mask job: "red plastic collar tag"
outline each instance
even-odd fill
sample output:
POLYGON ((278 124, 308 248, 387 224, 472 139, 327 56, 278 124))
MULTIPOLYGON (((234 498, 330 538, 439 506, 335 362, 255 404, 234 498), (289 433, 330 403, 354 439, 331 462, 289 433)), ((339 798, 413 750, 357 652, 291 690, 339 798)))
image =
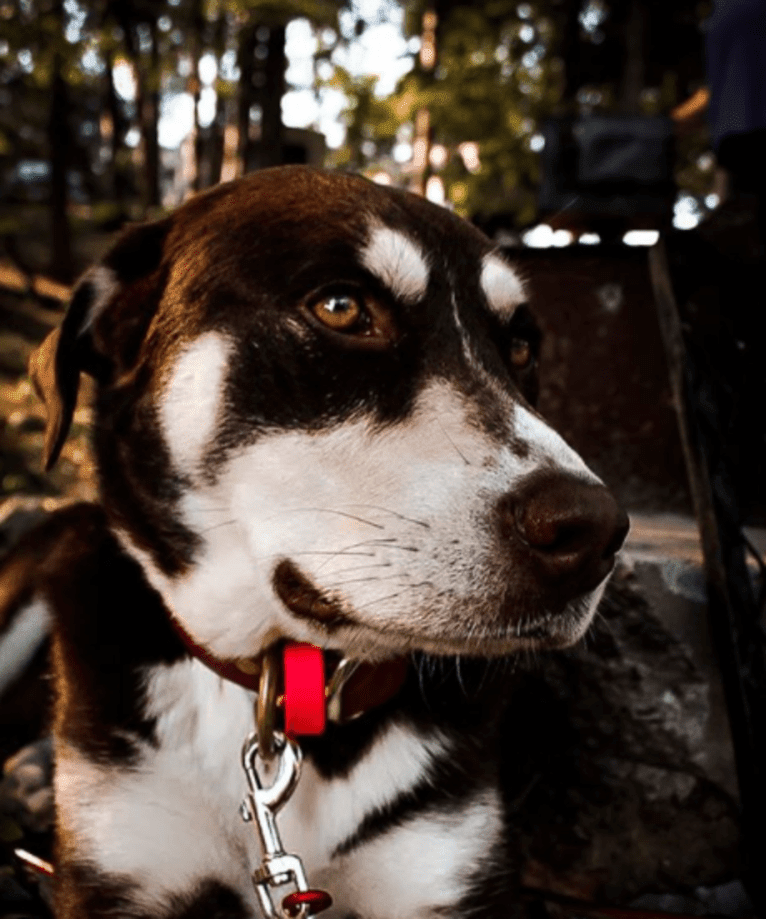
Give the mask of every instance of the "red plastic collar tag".
POLYGON ((317 735, 324 732, 326 723, 325 682, 324 659, 322 650, 310 644, 289 643, 284 646, 283 662, 284 684, 284 715, 285 733, 292 738, 301 735, 317 735))

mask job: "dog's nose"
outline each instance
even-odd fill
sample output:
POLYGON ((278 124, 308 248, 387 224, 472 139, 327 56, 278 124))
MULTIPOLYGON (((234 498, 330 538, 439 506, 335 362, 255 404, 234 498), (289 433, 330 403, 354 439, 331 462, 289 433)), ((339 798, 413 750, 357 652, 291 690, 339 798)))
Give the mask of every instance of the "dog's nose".
POLYGON ((612 495, 603 485, 563 473, 548 472, 532 477, 516 491, 503 497, 500 503, 501 531, 504 537, 522 545, 530 555, 533 567, 546 588, 565 602, 595 588, 611 571, 617 551, 621 548, 629 528, 629 518, 612 495))

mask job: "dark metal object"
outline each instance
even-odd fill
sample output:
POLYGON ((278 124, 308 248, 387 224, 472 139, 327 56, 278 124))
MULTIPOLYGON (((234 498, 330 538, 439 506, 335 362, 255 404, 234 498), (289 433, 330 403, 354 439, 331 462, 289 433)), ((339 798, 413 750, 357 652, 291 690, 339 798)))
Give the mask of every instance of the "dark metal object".
MULTIPOLYGON (((683 323, 673 285, 666 244, 661 240, 648 259, 693 500, 701 538, 708 591, 708 615, 712 638, 717 651, 731 727, 740 794, 745 883, 759 915, 766 916, 766 746, 766 637, 762 621, 765 593, 764 563, 743 532, 743 518, 738 499, 738 466, 729 447, 737 438, 730 395, 709 370, 709 356, 694 331, 693 323, 683 323)), ((762 424, 761 418, 752 418, 752 425, 762 424)))
POLYGON ((539 202, 540 209, 546 213, 570 212, 574 218, 631 218, 637 215, 659 218, 665 224, 669 221, 674 194, 673 183, 673 157, 674 133, 672 121, 664 117, 595 115, 553 118, 542 124, 545 143, 542 155, 542 180, 539 202))

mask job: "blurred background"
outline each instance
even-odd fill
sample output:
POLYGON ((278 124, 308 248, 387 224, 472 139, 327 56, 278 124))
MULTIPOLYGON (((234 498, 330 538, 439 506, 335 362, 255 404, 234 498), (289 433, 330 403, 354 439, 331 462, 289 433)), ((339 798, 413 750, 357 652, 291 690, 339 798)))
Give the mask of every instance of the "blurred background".
MULTIPOLYGON (((82 268, 99 236, 129 219, 143 219, 200 189, 252 169, 286 161, 358 169, 378 181, 410 186, 472 218, 506 240, 521 237, 527 245, 566 245, 571 235, 539 228, 539 196, 548 118, 595 114, 670 115, 705 85, 703 24, 712 4, 698 0, 585 0, 396 2, 392 0, 281 0, 1 0, 0 15, 0 229, 8 257, 67 282, 82 268)), ((691 227, 717 202, 713 161, 703 119, 692 125, 693 104, 671 167, 676 187, 669 215, 678 226, 691 227)), ((665 213, 634 222, 656 230, 665 213)), ((595 243, 599 234, 590 232, 584 242, 595 243)), ((635 233, 627 242, 647 241, 635 233)))

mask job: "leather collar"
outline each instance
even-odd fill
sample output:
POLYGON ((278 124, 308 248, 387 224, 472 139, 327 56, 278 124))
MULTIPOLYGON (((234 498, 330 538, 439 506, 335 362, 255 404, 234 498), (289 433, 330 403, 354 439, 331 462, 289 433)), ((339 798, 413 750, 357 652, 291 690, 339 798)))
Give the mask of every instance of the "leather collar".
MULTIPOLYGON (((395 696, 403 686, 408 671, 408 658, 397 657, 378 663, 360 662, 342 687, 338 717, 334 719, 341 723, 347 722, 387 702, 395 696)), ((189 653, 203 663, 221 678, 239 685, 251 691, 258 692, 262 667, 260 657, 232 659, 219 658, 197 643, 178 621, 171 616, 171 622, 189 653)), ((328 685, 341 660, 340 655, 329 651, 325 656, 326 676, 328 685)))

